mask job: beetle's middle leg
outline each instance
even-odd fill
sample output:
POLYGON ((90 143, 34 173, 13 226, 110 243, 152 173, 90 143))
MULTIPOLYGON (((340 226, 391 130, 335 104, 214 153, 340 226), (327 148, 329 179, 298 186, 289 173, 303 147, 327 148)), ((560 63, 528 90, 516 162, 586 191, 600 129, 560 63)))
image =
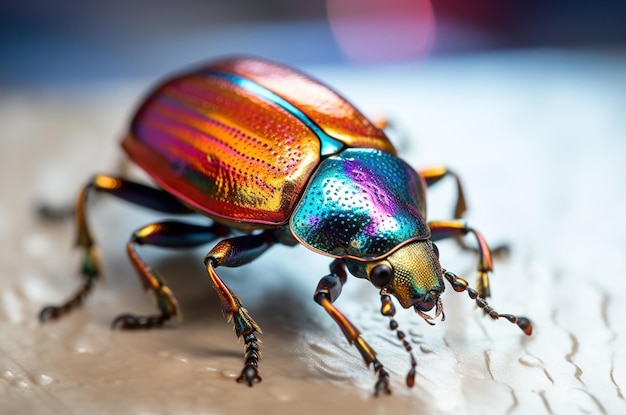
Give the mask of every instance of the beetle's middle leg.
POLYGON ((224 283, 214 269, 220 266, 236 267, 246 264, 257 258, 278 241, 276 234, 271 229, 257 234, 238 236, 220 241, 205 257, 204 261, 210 279, 220 299, 223 312, 226 318, 233 321, 236 337, 243 337, 245 344, 244 367, 236 382, 246 382, 250 387, 255 382, 261 382, 258 367, 260 356, 259 345, 260 341, 255 334, 262 333, 260 327, 250 316, 235 293, 224 283))
POLYGON ((204 245, 216 239, 230 234, 230 228, 219 223, 208 226, 197 225, 178 221, 164 221, 151 224, 139 229, 133 233, 127 245, 128 256, 137 272, 145 290, 149 292, 160 311, 160 315, 144 316, 137 316, 130 314, 123 314, 117 317, 112 323, 112 328, 133 329, 146 329, 160 326, 172 317, 181 317, 177 302, 175 298, 162 277, 141 259, 135 249, 136 245, 148 245, 169 248, 189 248, 204 245))
POLYGON ((389 381, 389 374, 378 360, 375 352, 367 342, 362 338, 358 329, 351 321, 332 304, 338 298, 341 293, 342 287, 347 279, 347 275, 344 261, 337 259, 332 262, 330 268, 331 274, 324 276, 320 281, 316 289, 314 296, 314 300, 325 309, 325 310, 339 326, 349 343, 354 345, 361 355, 368 367, 372 363, 375 372, 378 376, 378 380, 375 386, 375 395, 378 396, 382 392, 386 394, 390 394, 389 381))

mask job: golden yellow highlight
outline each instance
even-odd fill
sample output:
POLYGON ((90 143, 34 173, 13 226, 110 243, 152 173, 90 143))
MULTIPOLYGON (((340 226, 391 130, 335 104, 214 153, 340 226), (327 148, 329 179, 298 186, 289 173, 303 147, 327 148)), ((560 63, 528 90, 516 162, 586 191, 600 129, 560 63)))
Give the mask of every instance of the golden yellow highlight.
POLYGON ((94 178, 94 185, 99 188, 108 189, 112 190, 117 189, 121 186, 121 181, 115 178, 103 175, 99 175, 94 178))
POLYGON ((146 226, 135 232, 135 234, 138 239, 142 239, 147 237, 156 233, 160 230, 161 226, 158 224, 151 224, 146 226))
POLYGON ((440 264, 432 247, 432 243, 428 239, 411 243, 403 246, 387 258, 394 271, 394 278, 392 284, 393 291, 400 304, 405 308, 412 306, 415 299, 421 297, 431 291, 441 292, 443 289, 443 283, 441 277, 442 272, 440 264))
POLYGON ((427 168, 420 170, 420 174, 421 176, 426 178, 435 177, 440 177, 444 176, 447 172, 447 168, 445 166, 441 165, 434 165, 436 166, 431 166, 427 168))

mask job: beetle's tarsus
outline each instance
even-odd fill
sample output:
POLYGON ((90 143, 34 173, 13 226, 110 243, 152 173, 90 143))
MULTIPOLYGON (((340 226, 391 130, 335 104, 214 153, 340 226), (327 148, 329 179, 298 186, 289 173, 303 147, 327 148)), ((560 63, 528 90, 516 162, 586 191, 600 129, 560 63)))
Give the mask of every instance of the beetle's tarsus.
POLYGON ((246 345, 246 349, 244 357, 245 365, 240 375, 237 379, 237 383, 245 382, 251 387, 254 382, 259 382, 263 379, 259 375, 258 369, 259 361, 261 356, 259 346, 260 341, 256 336, 254 330, 253 332, 243 335, 246 345))
POLYGON ((115 318, 111 324, 111 329, 125 329, 129 330, 138 329, 149 329, 157 327, 162 327, 163 325, 170 317, 169 315, 138 316, 130 314, 122 314, 115 318))
POLYGON ((391 394, 391 390, 389 386, 389 374, 381 364, 376 370, 378 374, 378 379, 375 385, 374 392, 374 396, 378 397, 382 393, 389 395, 391 394))
POLYGON ((58 319, 63 313, 61 312, 62 308, 58 306, 46 306, 40 311, 39 315, 39 319, 40 323, 44 323, 48 321, 58 319))
POLYGON ((56 320, 76 308, 80 306, 91 291, 96 277, 95 275, 87 275, 83 286, 66 302, 60 305, 50 305, 43 308, 40 312, 38 316, 40 323, 44 323, 52 320, 56 320))
POLYGON ((40 312, 38 318, 41 323, 45 323, 49 321, 56 320, 68 313, 73 309, 77 307, 82 301, 82 299, 76 301, 76 297, 73 297, 71 300, 64 304, 59 306, 50 305, 43 308, 40 312))
POLYGON ((75 210, 74 206, 53 206, 45 203, 41 203, 36 206, 36 214, 44 220, 49 221, 60 221, 72 218, 75 214, 75 210))

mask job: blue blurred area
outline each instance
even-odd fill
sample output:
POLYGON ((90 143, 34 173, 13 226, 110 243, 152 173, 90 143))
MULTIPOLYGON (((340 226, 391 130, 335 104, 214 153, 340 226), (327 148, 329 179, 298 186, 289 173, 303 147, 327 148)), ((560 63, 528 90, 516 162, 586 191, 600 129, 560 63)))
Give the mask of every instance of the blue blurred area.
MULTIPOLYGON (((11 84, 88 81, 133 76, 156 76, 188 64, 226 53, 251 53, 295 64, 338 62, 344 59, 326 17, 326 0, 310 0, 303 2, 287 0, 198 0, 174 2, 163 0, 112 0, 105 2, 90 2, 75 0, 59 0, 52 2, 22 0, 18 1, 0 1, 0 84, 11 84)), ((483 0, 450 0, 431 2, 437 26, 432 55, 466 53, 481 50, 538 47, 602 47, 606 45, 624 45, 626 38, 626 2, 605 0, 593 2, 578 0, 522 0, 502 2, 483 0)))

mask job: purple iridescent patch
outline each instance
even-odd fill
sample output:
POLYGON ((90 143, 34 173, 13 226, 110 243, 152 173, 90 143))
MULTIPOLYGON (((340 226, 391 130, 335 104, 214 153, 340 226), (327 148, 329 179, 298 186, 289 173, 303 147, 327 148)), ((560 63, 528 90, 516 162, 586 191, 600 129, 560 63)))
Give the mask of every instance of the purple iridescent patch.
POLYGON ((357 259, 373 259, 386 256, 398 247, 412 240, 429 238, 430 231, 426 223, 425 194, 425 184, 418 174, 408 165, 393 155, 374 149, 351 148, 324 160, 310 181, 309 185, 292 216, 290 224, 292 233, 302 244, 315 251, 335 257, 351 257, 357 259))

